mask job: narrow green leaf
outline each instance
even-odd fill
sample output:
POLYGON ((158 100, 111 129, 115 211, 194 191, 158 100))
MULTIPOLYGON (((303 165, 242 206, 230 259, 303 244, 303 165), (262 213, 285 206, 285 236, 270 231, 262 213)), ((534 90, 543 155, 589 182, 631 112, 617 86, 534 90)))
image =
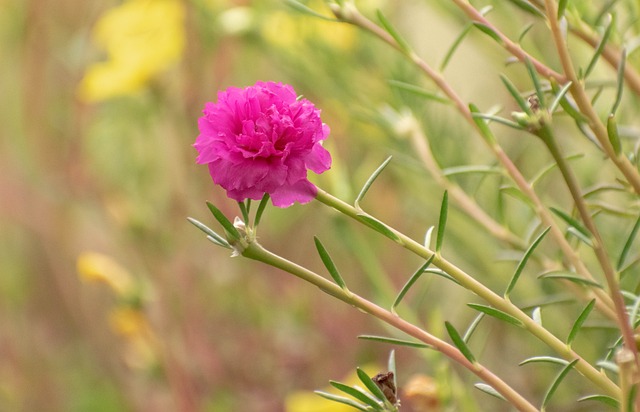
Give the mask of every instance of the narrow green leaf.
POLYGON ((592 71, 603 52, 612 32, 612 28, 615 26, 613 17, 609 14, 609 21, 603 35, 598 44, 596 48, 593 56, 589 64, 584 72, 583 78, 586 79, 592 71))
MULTIPOLYGON (((572 101, 570 100, 569 96, 565 93, 561 99, 559 99, 559 105, 563 108, 564 112, 577 122, 578 124, 582 124, 588 120, 586 116, 582 114, 572 101)), ((554 79, 551 79, 550 82, 553 92, 557 95, 559 95, 562 89, 560 89, 557 83, 554 79)))
POLYGON ((563 359, 549 356, 536 356, 538 357, 533 357, 526 359, 518 364, 521 366, 531 363, 548 363, 557 364, 565 366, 569 364, 569 362, 563 359))
POLYGON ((398 45, 401 50, 406 53, 411 53, 411 48, 409 44, 399 33, 393 26, 390 22, 384 15, 381 10, 377 9, 377 16, 384 29, 392 36, 398 45))
POLYGON ((362 214, 358 214, 356 217, 357 219, 366 225, 397 243, 402 243, 401 239, 390 229, 383 223, 376 219, 367 215, 362 214))
POLYGON ((596 301, 596 299, 592 299, 586 306, 580 314, 574 323, 570 331, 566 341, 567 345, 571 345, 585 321, 593 309, 596 301))
POLYGON ((607 119, 607 134, 609 137, 609 142, 613 148, 613 151, 618 157, 622 151, 622 146, 620 143, 620 136, 618 133, 618 125, 616 121, 616 117, 612 112, 607 119))
POLYGON ((530 198, 522 193, 519 189, 513 186, 504 186, 500 188, 500 193, 504 193, 520 201, 524 204, 528 206, 531 210, 535 210, 535 207, 530 198))
POLYGON ((354 203, 356 208, 359 208, 359 204, 362 200, 373 183, 390 162, 393 156, 389 156, 372 174, 367 180, 361 190, 356 199, 354 203))
POLYGON ((565 366, 555 379, 551 386, 549 388, 543 399, 542 404, 542 408, 540 409, 545 409, 558 387, 562 381, 573 367, 580 359, 576 359, 571 362, 565 366))
POLYGON ((595 394, 597 395, 589 395, 578 399, 577 401, 579 402, 590 401, 594 401, 599 402, 612 407, 614 408, 618 408, 619 406, 619 401, 614 398, 611 397, 606 395, 599 395, 595 394))
POLYGON ((224 247, 228 249, 232 249, 229 243, 224 238, 208 227, 197 220, 190 217, 188 217, 187 220, 196 227, 206 234, 209 239, 214 243, 220 246, 224 247))
POLYGON ((619 66, 618 67, 617 81, 616 98, 613 106, 610 112, 612 114, 616 113, 620 103, 621 103, 624 86, 624 77, 626 58, 626 50, 623 48, 622 52, 619 66))
POLYGON ((429 259, 412 275, 403 287, 396 298, 393 304, 391 309, 392 313, 396 313, 395 308, 397 307, 408 291, 412 286, 425 271, 429 266, 434 259, 435 255, 431 255, 429 259))
POLYGON ((480 30, 482 32, 486 34, 494 40, 499 44, 502 45, 504 44, 499 34, 490 27, 482 23, 474 21, 473 23, 472 21, 473 26, 480 30))
POLYGON ((321 242, 318 238, 314 236, 314 240, 316 248, 321 258, 323 263, 336 283, 344 290, 346 291, 348 290, 347 286, 330 256, 325 248, 321 242))
POLYGON ((465 332, 464 336, 462 338, 464 342, 468 344, 468 342, 480 323, 480 321, 484 318, 485 314, 481 312, 476 317, 469 326, 465 332))
POLYGON ((473 386, 477 389, 485 393, 502 400, 506 401, 506 400, 503 395, 502 395, 490 385, 483 383, 477 383, 473 386))
POLYGON ((488 306, 479 304, 469 303, 466 305, 472 308, 489 316, 490 316, 508 323, 520 327, 524 327, 524 324, 518 319, 498 309, 488 306))
POLYGON ((603 289, 603 286, 596 282, 592 280, 581 277, 572 272, 554 271, 552 272, 548 272, 538 276, 538 279, 560 279, 570 281, 574 283, 589 287, 595 287, 603 289))
POLYGON ((638 316, 638 312, 640 311, 640 296, 637 296, 635 300, 629 316, 630 322, 633 324, 636 320, 638 316))
POLYGON ((551 207, 550 210, 559 217, 563 220, 571 227, 573 227, 587 238, 589 239, 591 238, 591 234, 580 222, 561 210, 553 207, 551 207))
POLYGON ((567 230, 567 234, 569 234, 575 237, 586 245, 590 247, 593 247, 593 242, 591 238, 585 236, 582 232, 571 226, 567 230))
POLYGON ((518 38, 517 43, 520 44, 523 40, 527 33, 534 27, 534 23, 529 23, 531 24, 526 25, 518 36, 518 38))
POLYGON ((561 103, 561 102, 565 97, 567 93, 570 89, 572 85, 572 81, 569 81, 562 87, 556 95, 553 101, 549 107, 549 113, 554 113, 556 109, 561 103))
POLYGON ((264 211, 267 205, 270 198, 269 194, 265 193, 259 204, 255 217, 255 224, 256 228, 259 224, 261 220, 264 211))
POLYGON ((369 335, 359 335, 358 339, 368 340, 373 341, 395 345, 412 347, 417 348, 431 349, 433 346, 424 343, 404 340, 394 338, 377 336, 369 335))
POLYGON ((513 121, 497 116, 481 113, 473 113, 472 116, 482 118, 486 120, 493 121, 518 130, 524 130, 525 128, 519 124, 513 121))
POLYGON ((532 64, 531 60, 527 58, 525 62, 526 67, 533 84, 536 92, 536 96, 538 97, 539 103, 542 108, 546 107, 545 98, 545 94, 543 89, 541 85, 539 77, 534 65, 532 64))
POLYGON ((509 78, 501 74, 500 78, 503 83, 518 105, 523 111, 529 114, 533 114, 531 110, 528 103, 526 101, 522 96, 519 91, 509 78))
MULTIPOLYGON (((530 184, 533 186, 537 185, 546 175, 557 168, 558 166, 557 162, 552 162, 544 168, 535 176, 530 180, 530 184)), ((567 156, 563 158, 569 161, 577 159, 584 157, 585 154, 579 153, 567 156)))
POLYGON ((250 203, 251 199, 248 199, 246 204, 243 202, 238 202, 239 207, 241 211, 242 216, 245 223, 245 224, 249 225, 250 222, 249 217, 250 203))
POLYGON ((207 201, 206 204, 216 220, 220 223, 229 235, 233 240, 237 240, 241 237, 237 229, 233 225, 220 210, 211 203, 207 201))
POLYGON ((451 338, 453 343, 468 361, 475 364, 476 361, 474 356, 453 325, 448 322, 445 322, 445 326, 449 335, 451 338))
POLYGON ((491 146, 495 145, 497 141, 495 137, 488 126, 485 120, 480 117, 473 116, 477 113, 481 113, 475 105, 471 103, 469 106, 470 111, 472 115, 472 118, 482 136, 486 139, 491 146))
POLYGON ((561 20, 564 15, 566 8, 568 4, 568 0, 559 0, 558 5, 558 6, 557 20, 561 20))
POLYGON ((440 253, 443 243, 447 220, 448 214, 448 193, 445 189, 443 196, 440 210, 436 241, 436 248, 435 246, 436 253, 440 253))
POLYGON ((635 239, 640 228, 640 216, 639 216, 631 231, 631 232, 626 241, 617 263, 616 267, 619 272, 624 264, 631 249, 632 244, 635 239))
POLYGON ((368 412, 367 406, 359 403, 349 398, 317 390, 313 392, 324 398, 332 401, 350 406, 363 412, 368 412))
POLYGON ((339 22, 339 20, 332 18, 328 17, 317 12, 305 5, 295 0, 285 0, 286 4, 291 7, 295 10, 304 14, 308 15, 324 20, 334 22, 339 22))
POLYGON ((386 397, 380 388, 362 369, 358 368, 356 369, 357 375, 360 380, 365 386, 374 396, 376 398, 380 400, 386 400, 386 397))
POLYGON ((506 289, 504 295, 507 299, 514 288, 522 272, 533 252, 536 248, 541 242, 549 231, 551 227, 548 227, 539 235, 529 247, 523 256, 518 265, 515 272, 510 281, 506 289))
POLYGON ((421 97, 441 103, 447 104, 451 102, 448 98, 438 95, 418 86, 400 81, 396 80, 389 80, 388 82, 390 86, 409 92, 421 97))
POLYGON ((462 42, 465 37, 466 37, 473 27, 473 24, 467 24, 463 30, 456 38, 451 46, 447 51, 443 60, 440 66, 440 71, 444 71, 450 60, 457 49, 462 42))
POLYGON ((330 385, 343 392, 364 403, 365 404, 369 405, 375 409, 379 409, 382 408, 382 403, 377 401, 368 394, 357 388, 351 387, 345 384, 335 381, 329 381, 330 385))
POLYGON ((466 166, 456 166, 442 169, 442 174, 447 177, 465 174, 502 174, 503 170, 499 167, 482 165, 470 165, 466 166))
POLYGON ((544 13, 530 2, 526 0, 509 0, 510 2, 519 8, 525 11, 538 17, 540 17, 545 18, 546 16, 544 13))
POLYGON ((434 269, 436 268, 432 269, 429 269, 425 270, 425 273, 430 273, 444 278, 453 282, 457 284, 460 284, 457 280, 450 275, 440 269, 434 269))

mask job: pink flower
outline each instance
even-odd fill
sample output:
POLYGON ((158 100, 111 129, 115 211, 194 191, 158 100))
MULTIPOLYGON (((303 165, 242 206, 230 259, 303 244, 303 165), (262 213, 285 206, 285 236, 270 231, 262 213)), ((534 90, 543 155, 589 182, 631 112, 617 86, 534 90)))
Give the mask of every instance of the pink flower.
POLYGON ((329 127, 321 122, 319 110, 307 99, 299 99, 291 86, 272 82, 258 82, 253 86, 242 89, 232 87, 218 93, 218 103, 206 103, 203 116, 198 121, 200 133, 194 145, 198 152, 197 163, 208 164, 210 174, 214 182, 224 188, 230 198, 240 201, 247 199, 260 200, 265 193, 269 194, 276 207, 289 207, 295 202, 306 203, 314 199, 317 193, 316 187, 307 180, 307 169, 319 174, 329 169, 331 165, 331 156, 321 143, 329 133, 329 127))

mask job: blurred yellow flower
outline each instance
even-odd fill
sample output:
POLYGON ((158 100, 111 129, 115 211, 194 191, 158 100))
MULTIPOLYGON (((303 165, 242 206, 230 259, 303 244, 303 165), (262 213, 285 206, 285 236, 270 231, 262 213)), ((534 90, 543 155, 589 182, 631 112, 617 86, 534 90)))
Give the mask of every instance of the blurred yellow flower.
POLYGON ((81 279, 88 281, 94 281, 106 283, 109 286, 120 296, 127 296, 132 292, 134 285, 133 279, 127 270, 110 257, 106 255, 94 252, 84 252, 77 259, 77 271, 81 279))
POLYGON ((93 38, 95 44, 106 51, 109 60, 89 66, 79 87, 78 94, 83 101, 94 102, 137 92, 154 76, 178 60, 184 48, 185 40, 185 30, 184 26, 185 10, 180 0, 127 0, 123 4, 105 12, 94 27, 93 38))
MULTIPOLYGON (((311 391, 296 391, 289 394, 285 400, 285 412, 353 412, 354 408, 323 398, 311 391)), ((358 385, 363 388, 364 386, 358 378, 356 372, 353 372, 340 381, 340 382, 350 386, 358 385)), ((383 370, 375 365, 367 365, 361 368, 371 377, 383 370)), ((348 396, 332 387, 322 389, 322 391, 337 394, 348 397, 348 396)))
MULTIPOLYGON (((308 41, 320 42, 327 46, 338 50, 347 51, 353 47, 356 37, 356 29, 346 24, 322 20, 318 18, 289 13, 282 11, 278 11, 269 14, 264 18, 262 26, 262 34, 267 42, 277 47, 288 49, 302 46, 308 41)), ((314 9, 320 9, 321 2, 315 2, 309 6, 314 9)))

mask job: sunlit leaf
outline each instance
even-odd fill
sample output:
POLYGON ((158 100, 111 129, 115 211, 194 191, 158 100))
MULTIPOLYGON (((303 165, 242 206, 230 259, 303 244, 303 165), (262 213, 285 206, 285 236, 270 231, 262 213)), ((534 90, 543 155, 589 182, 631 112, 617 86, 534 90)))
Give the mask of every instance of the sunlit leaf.
POLYGON ((473 386, 477 389, 485 393, 502 400, 506 401, 506 399, 496 390, 491 386, 487 384, 483 383, 477 383, 473 386))

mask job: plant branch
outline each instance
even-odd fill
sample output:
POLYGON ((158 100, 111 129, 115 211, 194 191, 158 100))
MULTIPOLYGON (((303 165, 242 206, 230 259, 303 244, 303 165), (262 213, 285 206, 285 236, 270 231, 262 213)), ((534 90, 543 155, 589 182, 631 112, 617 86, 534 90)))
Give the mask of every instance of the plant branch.
POLYGON ((557 15, 557 8, 554 0, 545 0, 545 6, 548 20, 559 57, 567 79, 572 82, 570 90, 573 97, 582 114, 588 118, 588 125, 595 135, 605 153, 613 162, 623 174, 636 193, 640 195, 640 174, 624 155, 618 155, 609 140, 606 127, 600 119, 593 106, 589 97, 586 92, 575 71, 568 48, 558 21, 555 16, 557 15))
MULTIPOLYGON (((578 371, 608 394, 619 399, 621 394, 619 388, 603 373, 599 371, 573 351, 570 346, 561 341, 546 329, 537 323, 509 300, 498 295, 483 284, 438 254, 392 228, 385 225, 386 229, 394 234, 401 246, 426 260, 430 258, 435 254, 432 263, 454 278, 464 288, 471 291, 486 301, 495 308, 507 313, 522 322, 523 327, 565 359, 569 361, 579 359, 575 366, 578 371)), ((359 217, 368 215, 362 211, 334 197, 319 188, 316 199, 326 205, 331 207, 361 223, 359 217)))
MULTIPOLYGON (((339 20, 358 26, 371 33, 402 53, 408 58, 432 80, 436 85, 454 104, 458 111, 476 131, 480 132, 469 108, 462 100, 441 74, 432 68, 423 60, 413 52, 404 48, 387 32, 364 16, 350 3, 346 3, 343 7, 334 4, 332 10, 339 20)), ((595 280, 578 255, 573 249, 566 239, 550 213, 544 205, 531 186, 499 145, 494 141, 489 146, 498 160, 519 189, 533 202, 535 211, 540 218, 543 225, 551 227, 551 234, 554 239, 577 273, 587 279, 595 282, 595 280)), ((594 294, 604 303, 598 303, 599 308, 606 306, 612 308, 613 304, 607 294, 599 290, 594 290, 594 294)), ((611 309, 607 312, 611 315, 611 309)), ((460 2, 466 4, 471 7, 468 3, 460 2)))
POLYGON ((325 278, 307 269, 270 252, 257 243, 252 241, 242 253, 245 257, 262 262, 292 274, 316 286, 325 292, 348 304, 358 308, 403 332, 415 338, 437 350, 452 360, 463 366, 480 378, 508 400, 516 408, 520 411, 534 412, 539 410, 520 394, 487 368, 477 362, 471 362, 454 346, 430 334, 424 330, 408 322, 396 315, 355 294, 344 289, 325 278))

